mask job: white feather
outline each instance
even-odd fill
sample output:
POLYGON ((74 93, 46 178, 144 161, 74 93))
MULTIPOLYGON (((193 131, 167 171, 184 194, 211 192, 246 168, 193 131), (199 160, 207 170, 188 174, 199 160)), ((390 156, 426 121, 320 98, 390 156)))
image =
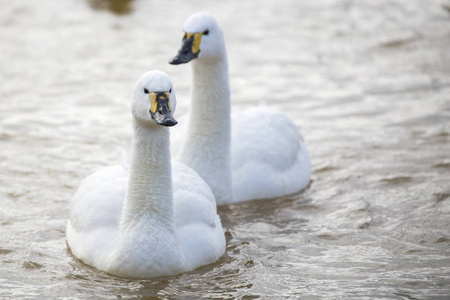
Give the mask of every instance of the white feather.
POLYGON ((73 254, 86 263, 104 271, 124 277, 142 278, 178 274, 215 261, 225 252, 225 239, 221 223, 216 211, 216 203, 211 190, 196 172, 182 164, 175 162, 171 165, 169 133, 168 129, 155 123, 148 114, 150 102, 142 87, 159 91, 172 84, 165 73, 152 71, 144 74, 139 80, 134 93, 132 108, 134 118, 133 130, 132 150, 128 173, 123 166, 107 167, 89 176, 82 182, 71 203, 70 210, 70 218, 66 233, 68 244, 73 254))
POLYGON ((184 122, 175 129, 175 133, 172 137, 174 147, 172 151, 178 159, 192 168, 209 184, 219 205, 256 199, 280 197, 300 191, 309 184, 311 172, 310 160, 308 152, 302 137, 297 127, 286 115, 267 106, 262 106, 242 111, 230 109, 230 98, 227 55, 222 31, 214 17, 206 13, 197 13, 187 19, 184 26, 184 31, 190 33, 209 32, 201 38, 199 57, 192 60, 193 82, 190 113, 184 122))

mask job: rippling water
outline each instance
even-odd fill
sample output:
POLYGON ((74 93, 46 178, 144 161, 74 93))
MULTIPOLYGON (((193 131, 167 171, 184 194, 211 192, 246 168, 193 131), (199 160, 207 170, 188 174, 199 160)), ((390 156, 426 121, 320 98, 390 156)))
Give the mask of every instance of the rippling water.
POLYGON ((0 299, 50 299, 217 298, 388 299, 447 299, 450 293, 450 3, 446 0, 300 1, 197 1, 126 1, 124 6, 99 0, 81 1, 34 1, 17 0, 0 3, 0 299), (177 91, 178 117, 188 110, 191 74, 190 65, 172 66, 166 63, 180 47, 183 20, 195 11, 209 11, 215 14, 224 28, 229 56, 233 106, 242 108, 264 102, 287 113, 301 129, 311 154, 313 169, 312 183, 305 191, 287 198, 251 202, 221 207, 220 212, 227 238, 227 252, 217 263, 178 276, 148 280, 120 279, 86 266, 71 255, 66 245, 65 236, 69 202, 81 180, 96 169, 119 162, 122 150, 127 149, 130 139, 129 101, 132 88, 139 75, 148 69, 161 69, 172 77, 177 91))

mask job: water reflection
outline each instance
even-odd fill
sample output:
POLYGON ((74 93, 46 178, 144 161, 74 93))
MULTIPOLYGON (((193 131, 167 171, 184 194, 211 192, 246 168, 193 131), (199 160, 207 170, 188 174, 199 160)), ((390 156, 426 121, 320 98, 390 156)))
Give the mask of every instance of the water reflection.
POLYGON ((108 10, 115 14, 120 15, 122 15, 127 14, 132 12, 132 4, 133 0, 88 0, 89 4, 93 9, 100 10, 108 10))

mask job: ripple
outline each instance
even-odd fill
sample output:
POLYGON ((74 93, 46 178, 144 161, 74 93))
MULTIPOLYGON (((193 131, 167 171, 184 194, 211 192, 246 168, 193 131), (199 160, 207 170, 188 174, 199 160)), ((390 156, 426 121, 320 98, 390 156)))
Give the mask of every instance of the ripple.
POLYGON ((326 240, 332 241, 337 240, 341 238, 341 236, 328 234, 321 234, 317 235, 317 238, 321 239, 326 240))
POLYGON ((40 269, 44 267, 44 266, 38 263, 31 261, 25 261, 22 265, 22 266, 24 269, 33 270, 40 269))
POLYGON ((436 204, 439 204, 443 202, 449 198, 450 197, 450 193, 437 193, 433 194, 434 198, 435 196, 436 204))
POLYGON ((442 4, 441 5, 442 9, 443 9, 448 13, 450 14, 450 5, 442 4))
POLYGON ((379 181, 382 182, 394 185, 399 185, 411 182, 412 181, 412 177, 408 176, 396 176, 398 177, 393 177, 382 179, 379 181))
POLYGON ((413 36, 415 37, 411 37, 400 39, 393 39, 389 41, 381 43, 380 46, 386 48, 396 48, 401 47, 417 40, 417 37, 413 36))
POLYGON ((417 249, 411 249, 409 250, 408 250, 404 253, 408 254, 412 254, 421 253, 423 252, 423 250, 417 249))
POLYGON ((132 7, 131 5, 134 0, 88 0, 89 3, 92 8, 96 10, 108 10, 115 14, 120 15, 128 14, 132 12, 132 7))
POLYGON ((434 168, 441 168, 450 169, 450 162, 445 162, 447 163, 439 163, 432 166, 434 168))
POLYGON ((12 140, 15 136, 11 134, 5 133, 1 133, 0 136, 0 141, 7 141, 12 140))
POLYGON ((442 243, 446 244, 450 244, 450 238, 448 237, 441 237, 437 239, 436 242, 436 243, 440 244, 442 243))
POLYGON ((340 168, 333 166, 323 166, 325 167, 318 168, 314 170, 315 175, 317 173, 323 173, 333 171, 339 170, 340 168))
POLYGON ((10 253, 14 251, 12 250, 2 248, 0 248, 0 255, 5 255, 10 253))

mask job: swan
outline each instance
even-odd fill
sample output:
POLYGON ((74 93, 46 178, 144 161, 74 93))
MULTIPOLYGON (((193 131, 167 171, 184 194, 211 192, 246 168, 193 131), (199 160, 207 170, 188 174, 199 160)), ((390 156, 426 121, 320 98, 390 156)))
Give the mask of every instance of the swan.
POLYGON ((138 278, 149 278, 159 276, 172 275, 191 270, 203 265, 215 262, 225 252, 225 239, 222 225, 216 210, 216 203, 211 190, 195 171, 176 161, 171 166, 169 127, 178 123, 172 116, 176 106, 176 99, 171 80, 165 73, 158 71, 151 71, 143 74, 138 80, 133 93, 131 108, 133 117, 131 158, 128 172, 121 166, 111 166, 98 171, 83 180, 70 204, 70 218, 66 232, 67 243, 75 257, 98 269, 121 277, 138 278))
POLYGON ((184 34, 181 48, 178 53, 169 63, 175 65, 186 63, 192 61, 193 79, 191 95, 191 111, 177 129, 172 137, 174 147, 172 152, 177 159, 195 170, 210 186, 219 205, 256 199, 273 198, 295 193, 305 188, 310 183, 311 169, 309 154, 301 134, 293 122, 284 113, 263 105, 243 111, 235 110, 231 111, 227 55, 222 31, 215 17, 208 13, 195 13, 184 22, 184 34))

